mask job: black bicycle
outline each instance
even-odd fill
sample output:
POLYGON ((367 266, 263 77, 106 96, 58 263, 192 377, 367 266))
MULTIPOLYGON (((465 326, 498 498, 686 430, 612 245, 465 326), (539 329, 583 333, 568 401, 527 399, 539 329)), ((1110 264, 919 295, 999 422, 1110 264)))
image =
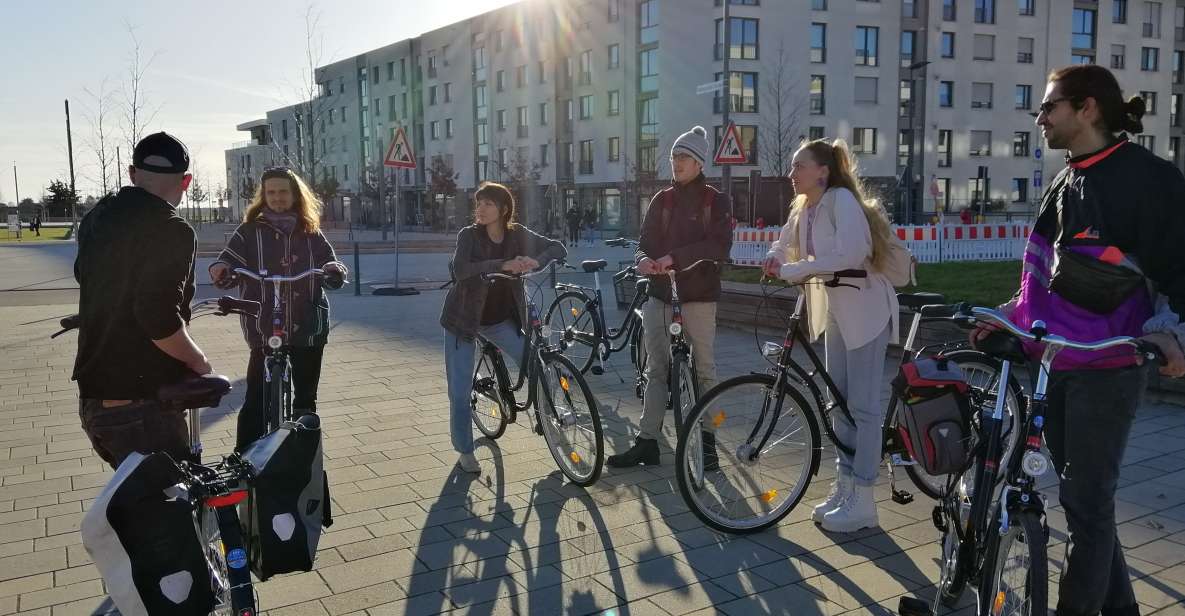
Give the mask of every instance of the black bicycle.
MULTIPOLYGON (((819 432, 819 422, 836 448, 852 454, 852 444, 840 441, 832 426, 835 412, 854 425, 847 403, 803 332, 805 293, 799 293, 782 342, 765 342, 760 351, 770 364, 769 371, 740 376, 721 382, 704 394, 688 415, 680 435, 695 435, 711 427, 716 454, 712 466, 699 473, 703 452, 694 439, 681 438, 676 453, 678 486, 687 506, 708 526, 729 533, 755 533, 776 524, 799 503, 817 474, 823 445, 819 432), (802 347, 813 369, 809 371, 791 357, 796 347, 802 347), (821 379, 833 402, 827 404, 816 378, 821 379)), ((1000 363, 986 354, 967 348, 963 342, 914 347, 920 324, 949 317, 924 305, 943 301, 937 294, 898 294, 899 304, 914 311, 914 317, 900 362, 926 356, 944 357, 958 364, 969 382, 972 397, 982 400, 995 392, 1000 363)), ((883 425, 882 455, 887 458, 893 500, 903 505, 913 500, 912 494, 896 487, 894 468, 903 465, 914 484, 929 497, 940 498, 947 492, 948 476, 930 476, 912 459, 898 429, 898 398, 891 396, 883 425)), ((1010 421, 1006 434, 1010 448, 1019 436, 1018 426, 1020 389, 1014 378, 1007 377, 1009 385, 1004 407, 1010 421)), ((824 287, 854 286, 841 280, 867 277, 864 270, 847 270, 813 277, 824 287)))
MULTIPOLYGON (((572 270, 593 274, 594 283, 592 287, 569 283, 557 283, 555 287, 558 294, 547 309, 544 321, 559 337, 558 347, 582 371, 600 375, 604 373, 604 363, 612 354, 624 351, 628 345, 633 365, 641 371, 644 361, 644 352, 641 306, 646 301, 649 280, 638 277, 634 266, 626 267, 613 275, 614 286, 621 287, 636 280, 635 293, 620 325, 615 328, 607 326, 600 274, 607 266, 606 260, 589 260, 581 262, 581 268, 562 266, 572 270)), ((618 247, 637 247, 638 241, 624 238, 605 240, 606 245, 618 247)), ((640 398, 643 383, 639 377, 634 384, 640 398)))
MULTIPOLYGON (((508 424, 515 423, 519 411, 533 415, 533 430, 545 438, 549 451, 562 473, 579 486, 589 486, 596 482, 602 472, 604 457, 603 435, 597 403, 581 371, 559 350, 548 345, 552 331, 541 322, 533 297, 528 297, 528 321, 517 381, 512 381, 501 351, 490 341, 478 335, 480 354, 474 373, 471 411, 475 425, 487 437, 495 440, 503 434, 508 424), (522 392, 524 385, 527 389, 523 403, 516 402, 515 394, 522 392)), ((540 270, 529 274, 515 275, 500 273, 481 274, 482 279, 492 284, 496 280, 519 280, 545 274, 548 270, 540 270)))
POLYGON ((1009 448, 1003 433, 1008 423, 1001 397, 997 394, 991 406, 972 405, 976 415, 982 414, 973 455, 963 471, 951 477, 948 492, 933 511, 933 522, 941 534, 941 568, 936 595, 929 607, 922 601, 904 596, 899 604, 899 613, 905 616, 930 613, 937 615, 942 607, 955 607, 968 583, 978 587, 978 614, 996 616, 1044 616, 1048 609, 1047 526, 1045 516, 1045 497, 1037 490, 1037 481, 1052 465, 1041 449, 1047 401, 1046 395, 1053 359, 1065 348, 1094 351, 1130 346, 1145 362, 1162 363, 1164 358, 1154 345, 1132 337, 1117 337, 1089 343, 1077 342, 1049 333, 1044 322, 1036 321, 1026 332, 996 310, 964 306, 946 307, 952 318, 971 326, 981 322, 1000 328, 976 346, 1000 363, 1001 382, 1010 376, 1013 366, 1028 363, 1022 340, 1044 345, 1031 395, 1022 399, 1024 446, 1009 448))

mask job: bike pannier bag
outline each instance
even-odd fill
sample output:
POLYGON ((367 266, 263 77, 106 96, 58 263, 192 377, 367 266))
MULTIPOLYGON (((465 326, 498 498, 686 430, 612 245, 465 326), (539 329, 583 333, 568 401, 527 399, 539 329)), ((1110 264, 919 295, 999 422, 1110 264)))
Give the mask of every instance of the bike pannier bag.
POLYGON ((285 422, 280 428, 249 445, 242 455, 256 473, 247 500, 238 506, 252 572, 262 581, 276 574, 312 570, 322 527, 330 525, 327 480, 324 472, 319 418, 311 413, 294 422, 285 422))
POLYGON ((926 358, 904 364, 893 382, 894 391, 902 402, 897 428, 912 458, 930 475, 939 475, 957 472, 963 469, 970 457, 971 449, 970 407, 967 384, 959 366, 951 360, 926 358))
POLYGON ((149 454, 131 453, 120 465, 112 478, 101 491, 82 520, 80 531, 84 546, 99 570, 114 604, 123 616, 142 616, 166 614, 173 616, 205 616, 214 608, 214 599, 210 585, 210 573, 192 513, 192 508, 181 487, 182 476, 175 462, 164 453, 149 454))

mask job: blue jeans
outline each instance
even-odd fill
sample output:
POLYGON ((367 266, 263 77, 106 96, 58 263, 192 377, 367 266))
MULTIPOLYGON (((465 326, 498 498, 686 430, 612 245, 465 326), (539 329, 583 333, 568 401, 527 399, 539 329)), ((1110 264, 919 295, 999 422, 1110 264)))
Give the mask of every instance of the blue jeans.
MULTIPOLYGON (((474 341, 464 339, 445 329, 445 364, 450 410, 450 429, 453 448, 460 454, 472 453, 474 449, 470 402, 476 358, 474 341)), ((480 335, 494 344, 501 350, 507 367, 517 366, 522 354, 525 339, 516 323, 511 319, 494 325, 482 326, 479 330, 480 335)))

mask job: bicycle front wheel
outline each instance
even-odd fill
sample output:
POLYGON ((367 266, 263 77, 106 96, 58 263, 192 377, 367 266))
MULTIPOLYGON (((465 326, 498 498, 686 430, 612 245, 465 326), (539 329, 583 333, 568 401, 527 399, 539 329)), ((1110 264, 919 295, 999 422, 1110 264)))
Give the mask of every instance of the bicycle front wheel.
POLYGON ((561 355, 554 354, 542 362, 542 372, 537 380, 535 407, 548 449, 561 471, 574 483, 581 486, 589 486, 596 482, 603 468, 604 450, 602 429, 596 400, 582 374, 569 359, 561 355))
POLYGON ((726 380, 705 393, 686 419, 681 433, 699 435, 698 439, 681 438, 676 453, 676 476, 680 491, 689 508, 708 526, 724 532, 741 534, 761 531, 779 522, 800 502, 818 468, 821 448, 818 425, 810 406, 797 391, 788 387, 775 388, 775 378, 767 374, 752 374, 726 380), (714 456, 707 456, 704 434, 713 433, 714 456), (702 479, 694 473, 695 468, 702 474, 702 479))
POLYGON ((1002 535, 996 531, 988 533, 983 575, 979 593, 980 608, 979 613, 994 616, 1044 616, 1048 610, 1048 574, 1046 530, 1036 511, 1021 511, 1012 513, 1008 530, 1002 535))
POLYGON ((583 374, 587 372, 595 361, 603 340, 602 326, 588 297, 582 293, 569 291, 558 295, 548 308, 544 321, 559 337, 561 350, 583 374))
POLYGON ((216 509, 202 504, 197 513, 197 520, 210 576, 209 584, 214 596, 214 604, 213 613, 219 616, 230 616, 234 614, 231 598, 229 575, 225 552, 218 523, 216 509))
POLYGON ((471 416, 475 425, 482 434, 491 439, 496 439, 503 435, 508 422, 506 407, 498 383, 495 371, 494 351, 483 350, 475 369, 470 397, 471 416))

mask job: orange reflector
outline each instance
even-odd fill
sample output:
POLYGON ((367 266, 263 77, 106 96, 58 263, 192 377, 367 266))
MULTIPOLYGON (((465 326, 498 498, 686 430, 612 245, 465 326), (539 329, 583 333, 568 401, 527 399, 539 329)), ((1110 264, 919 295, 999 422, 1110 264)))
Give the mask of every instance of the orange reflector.
POLYGON ((580 463, 582 459, 580 455, 575 452, 570 452, 569 457, 573 463, 578 464, 580 463))
POLYGON ((496 418, 500 416, 500 412, 498 406, 493 406, 495 407, 492 407, 490 412, 490 416, 496 418))
POLYGON ((723 423, 726 417, 725 413, 722 411, 718 411, 718 413, 713 416, 712 419, 713 426, 717 428, 723 423))
POLYGON ((759 496, 765 503, 769 503, 773 501, 777 496, 777 489, 770 489, 759 496))
POLYGON ((993 605, 992 612, 995 615, 999 615, 1004 607, 1005 595, 1003 591, 998 592, 993 605))
POLYGON ((560 376, 560 384, 563 391, 568 392, 569 390, 569 383, 566 377, 560 376))
POLYGON ((572 315, 575 317, 578 316, 578 309, 574 307, 573 306, 570 310, 572 315))

